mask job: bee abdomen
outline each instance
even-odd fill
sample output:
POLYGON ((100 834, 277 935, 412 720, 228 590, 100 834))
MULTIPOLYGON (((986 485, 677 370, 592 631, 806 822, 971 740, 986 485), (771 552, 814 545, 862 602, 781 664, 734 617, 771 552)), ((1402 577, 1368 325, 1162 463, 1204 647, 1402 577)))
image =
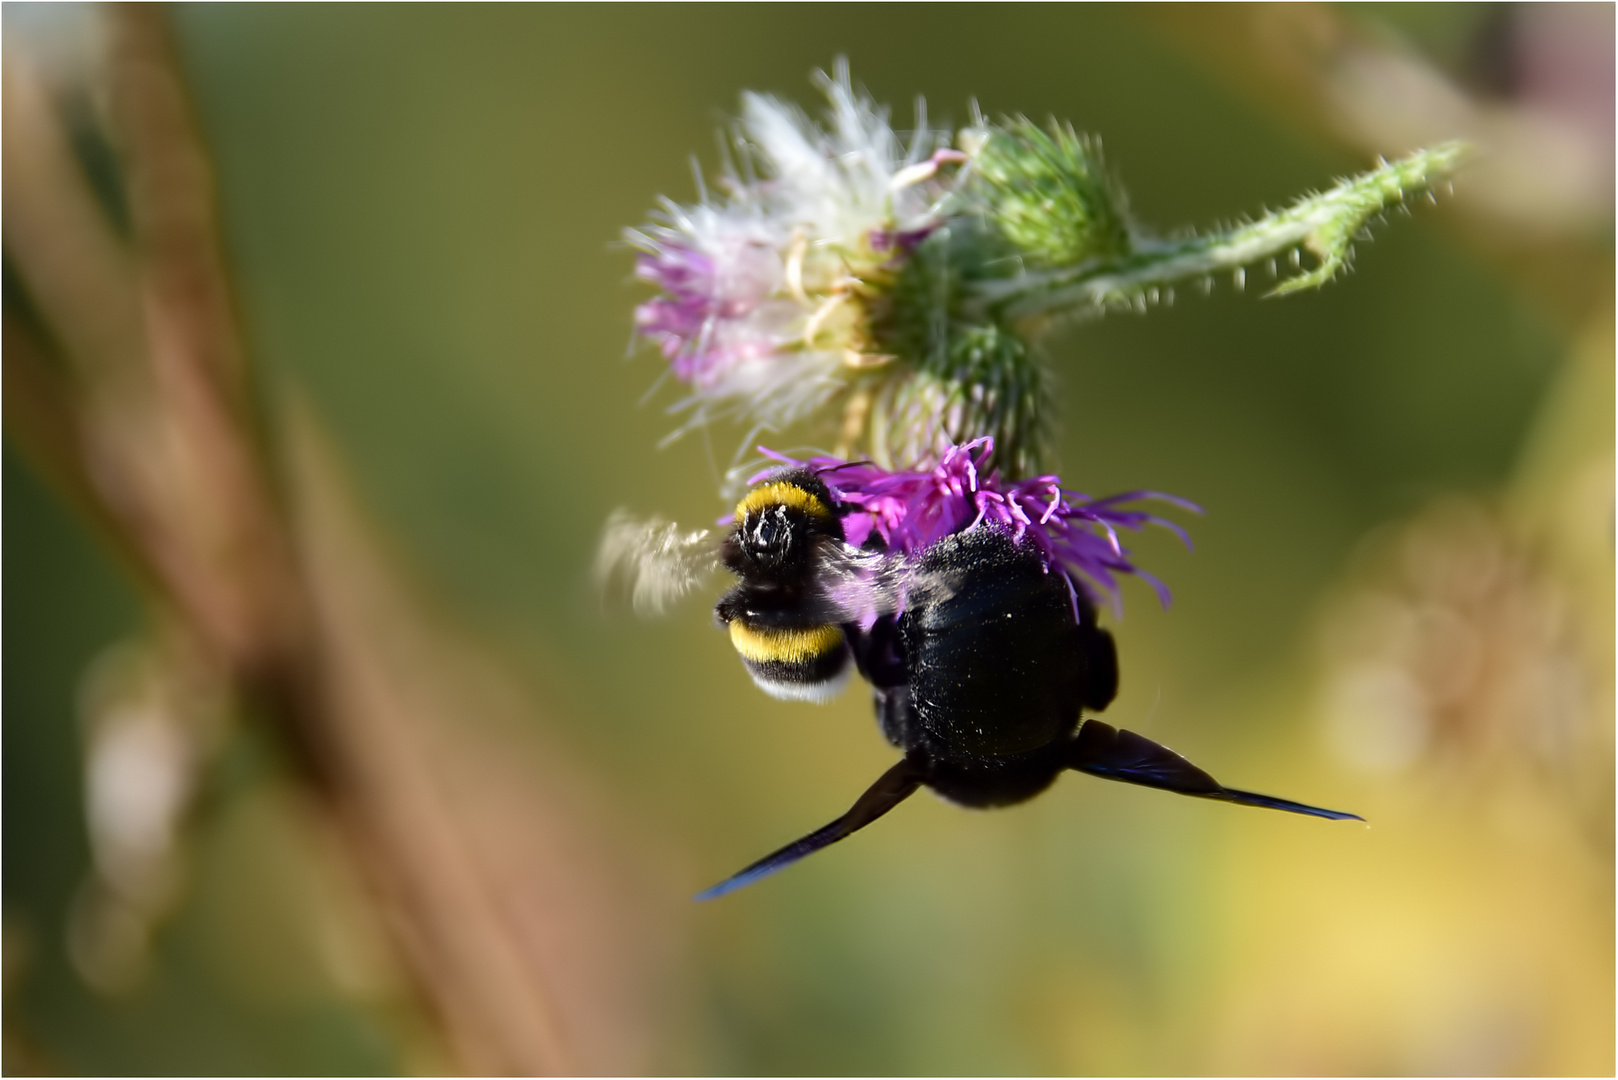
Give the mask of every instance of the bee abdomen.
POLYGON ((835 696, 847 680, 850 670, 850 654, 842 629, 834 624, 797 627, 766 626, 738 617, 730 620, 728 625, 732 642, 750 675, 761 689, 779 699, 824 702, 835 696))

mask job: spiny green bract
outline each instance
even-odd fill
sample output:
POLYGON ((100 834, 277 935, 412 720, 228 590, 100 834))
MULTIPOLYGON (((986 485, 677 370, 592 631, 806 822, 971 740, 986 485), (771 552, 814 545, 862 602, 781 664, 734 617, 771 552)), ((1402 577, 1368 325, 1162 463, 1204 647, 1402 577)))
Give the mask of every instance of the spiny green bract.
POLYGON ((1038 472, 1049 426, 1042 410, 1047 388, 1044 373, 1023 337, 988 313, 974 313, 972 300, 983 281, 1016 271, 1019 251, 987 216, 961 215, 942 226, 915 247, 872 309, 873 335, 881 350, 902 362, 871 376, 879 388, 878 404, 891 412, 880 431, 873 431, 870 450, 878 462, 924 460, 939 448, 989 434, 995 438, 994 464, 1014 477, 1038 472))

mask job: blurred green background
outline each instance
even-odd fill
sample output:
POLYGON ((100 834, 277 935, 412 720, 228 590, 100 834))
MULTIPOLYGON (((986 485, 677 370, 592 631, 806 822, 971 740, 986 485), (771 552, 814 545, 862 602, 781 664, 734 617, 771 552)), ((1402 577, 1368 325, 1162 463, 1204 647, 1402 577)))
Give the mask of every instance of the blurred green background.
MULTIPOLYGON (((384 550, 434 617, 503 669, 533 705, 535 751, 584 787, 632 892, 633 947, 581 1051, 582 1068, 685 1073, 1611 1073, 1613 1064, 1611 7, 1588 7, 1563 29, 1516 8, 1467 5, 1195 11, 1078 6, 184 6, 174 18, 214 156, 237 295, 267 402, 301 402, 323 432, 384 550), (1378 228, 1350 275, 1321 292, 1272 302, 1232 290, 1064 330, 1049 347, 1060 380, 1063 478, 1094 495, 1146 486, 1196 500, 1195 553, 1148 534, 1135 553, 1176 592, 1169 612, 1132 583, 1119 635, 1124 689, 1106 718, 1172 745, 1231 784, 1364 813, 1369 828, 1267 815, 1072 777, 1027 806, 981 815, 922 798, 852 841, 725 901, 694 908, 683 897, 840 812, 891 759, 860 692, 820 709, 766 699, 751 685, 699 599, 656 623, 602 605, 587 574, 601 524, 615 506, 699 523, 722 513, 715 483, 741 432, 721 429, 660 450, 668 388, 641 403, 661 364, 630 345, 631 253, 614 240, 662 195, 692 200, 690 156, 715 171, 714 133, 750 88, 818 107, 806 76, 840 55, 902 129, 919 94, 935 123, 965 123, 970 109, 1058 117, 1100 134, 1140 222, 1164 229, 1234 219, 1411 147, 1397 141, 1423 102, 1401 102, 1383 142, 1334 95, 1331 70, 1301 73, 1285 61, 1325 35, 1432 74, 1481 116, 1574 131, 1606 166, 1604 195, 1584 216, 1535 216, 1556 195, 1457 180, 1455 198, 1378 228), (1514 571, 1455 600, 1476 639, 1549 612, 1546 633, 1485 648, 1466 689, 1413 719, 1340 720, 1344 663, 1401 664, 1397 641, 1458 641, 1355 618, 1367 595, 1430 617, 1436 566, 1480 535, 1514 571), (1530 78, 1529 50, 1605 42, 1605 131, 1530 78), (1540 754, 1534 710, 1494 719, 1500 670, 1556 660, 1577 685, 1548 716, 1563 749, 1540 754), (1593 519, 1593 548, 1561 541, 1593 519)), ((113 1073, 434 1071, 451 1065, 394 964, 333 959, 373 914, 329 871, 271 747, 245 727, 225 737, 188 834, 185 878, 135 979, 95 990, 66 943, 90 864, 81 773, 85 672, 144 625, 137 598, 89 535, 8 443, 5 461, 4 871, 7 1070, 113 1073)), ((7 4, 7 47, 40 39, 44 15, 7 4)))

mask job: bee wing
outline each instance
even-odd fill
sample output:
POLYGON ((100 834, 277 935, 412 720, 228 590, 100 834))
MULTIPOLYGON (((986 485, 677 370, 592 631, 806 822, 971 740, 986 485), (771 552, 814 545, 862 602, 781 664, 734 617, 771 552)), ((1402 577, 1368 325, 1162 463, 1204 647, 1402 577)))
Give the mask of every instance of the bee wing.
POLYGON ((818 614, 830 622, 867 624, 882 616, 899 614, 908 609, 947 599, 957 591, 960 575, 958 571, 936 572, 919 570, 917 561, 902 554, 864 551, 830 539, 816 555, 819 561, 814 579, 815 595, 812 601, 818 614))
POLYGON ((846 814, 825 826, 761 859, 695 897, 699 901, 711 900, 762 879, 811 854, 845 838, 884 815, 917 790, 924 778, 922 772, 907 759, 902 759, 872 785, 846 814))
POLYGON ((638 519, 621 509, 614 511, 607 521, 597 552, 593 576, 603 591, 619 578, 627 587, 635 610, 642 614, 660 614, 701 583, 718 566, 720 538, 710 530, 682 531, 676 523, 657 518, 638 519))
POLYGON ((1172 791, 1177 793, 1337 820, 1364 820, 1357 815, 1313 806, 1271 796, 1224 787, 1209 774, 1173 751, 1126 729, 1118 729, 1094 719, 1087 719, 1080 729, 1069 750, 1068 767, 1107 779, 1172 791))

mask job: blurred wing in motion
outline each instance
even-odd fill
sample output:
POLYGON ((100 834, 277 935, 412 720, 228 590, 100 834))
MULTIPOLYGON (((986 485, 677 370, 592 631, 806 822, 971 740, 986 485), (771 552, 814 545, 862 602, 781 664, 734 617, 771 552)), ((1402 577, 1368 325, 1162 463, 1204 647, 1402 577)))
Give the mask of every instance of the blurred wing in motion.
POLYGON ((708 574, 718 566, 720 538, 708 529, 684 532, 674 523, 659 519, 637 519, 620 508, 609 517, 598 550, 593 576, 604 591, 615 578, 625 582, 635 610, 642 614, 660 614, 700 584, 708 574))
POLYGON ((922 782, 922 774, 907 760, 901 760, 874 783, 847 813, 835 821, 763 858, 722 882, 698 894, 694 899, 701 901, 714 899, 762 879, 815 852, 852 834, 882 816, 914 792, 922 782))
POLYGON ((933 572, 918 570, 915 559, 898 553, 869 552, 837 541, 828 541, 817 550, 811 611, 829 621, 868 626, 877 618, 948 599, 957 591, 961 571, 933 572))
POLYGON ((1090 719, 1079 730, 1070 750, 1069 767, 1099 777, 1196 796, 1338 820, 1363 820, 1359 815, 1326 809, 1268 796, 1224 787, 1210 775, 1176 753, 1140 735, 1090 719))

